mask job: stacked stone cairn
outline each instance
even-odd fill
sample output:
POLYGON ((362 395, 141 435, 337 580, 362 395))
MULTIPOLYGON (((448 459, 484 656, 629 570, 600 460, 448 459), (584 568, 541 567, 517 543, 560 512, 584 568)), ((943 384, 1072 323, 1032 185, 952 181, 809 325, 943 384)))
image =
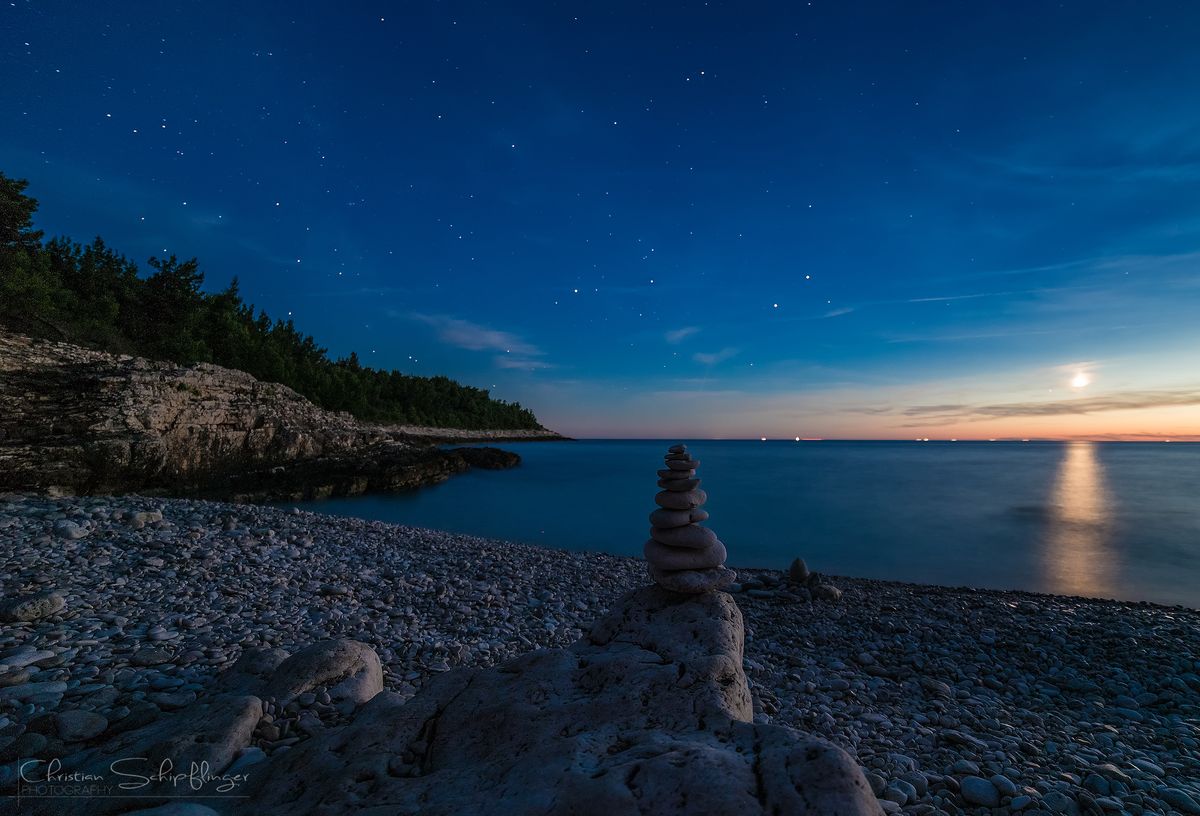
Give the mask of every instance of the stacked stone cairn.
POLYGON ((666 589, 680 593, 695 594, 723 589, 734 581, 736 573, 724 566, 727 554, 724 546, 711 529, 698 525, 710 515, 700 508, 708 498, 695 474, 699 462, 691 458, 684 445, 678 444, 670 447, 665 458, 665 468, 658 471, 660 492, 654 498, 659 507, 650 515, 651 537, 645 544, 644 553, 649 565, 649 574, 654 581, 666 589))

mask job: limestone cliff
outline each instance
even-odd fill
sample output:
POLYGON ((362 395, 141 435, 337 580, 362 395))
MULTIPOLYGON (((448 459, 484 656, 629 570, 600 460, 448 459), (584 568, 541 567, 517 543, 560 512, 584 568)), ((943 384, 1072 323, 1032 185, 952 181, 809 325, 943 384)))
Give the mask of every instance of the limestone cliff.
POLYGON ((489 457, 477 452, 449 452, 409 441, 400 431, 360 422, 347 414, 322 410, 286 386, 262 382, 243 372, 208 364, 187 366, 101 352, 59 342, 37 340, 0 330, 0 489, 35 490, 61 494, 164 491, 257 499, 306 497, 403 488, 438 480, 471 465, 509 466, 519 459, 513 454, 489 457))

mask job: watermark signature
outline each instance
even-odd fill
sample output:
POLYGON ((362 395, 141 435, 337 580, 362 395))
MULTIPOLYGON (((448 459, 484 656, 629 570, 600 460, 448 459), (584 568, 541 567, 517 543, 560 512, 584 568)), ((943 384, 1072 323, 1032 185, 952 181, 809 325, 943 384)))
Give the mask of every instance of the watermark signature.
POLYGON ((60 758, 42 759, 19 759, 15 764, 15 776, 10 780, 4 795, 10 798, 139 798, 240 798, 236 790, 249 780, 249 772, 217 773, 208 761, 190 762, 178 768, 171 758, 154 760, 147 757, 122 757, 111 761, 105 770, 65 770, 60 758))

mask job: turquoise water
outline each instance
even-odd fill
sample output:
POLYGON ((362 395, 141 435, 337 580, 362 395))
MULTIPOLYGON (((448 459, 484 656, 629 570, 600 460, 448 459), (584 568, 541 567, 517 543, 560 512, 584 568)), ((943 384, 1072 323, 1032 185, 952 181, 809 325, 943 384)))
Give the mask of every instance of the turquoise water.
MULTIPOLYGON (((1025 590, 1200 606, 1200 443, 985 443, 688 441, 708 496, 709 522, 728 548, 730 566, 783 567, 800 554, 813 569, 835 574, 938 584, 1025 590)), ((656 471, 669 441, 605 441, 505 444, 522 455, 522 466, 508 471, 473 471, 436 486, 404 494, 336 499, 300 504, 304 509, 513 540, 557 548, 640 555, 654 502, 656 471)))

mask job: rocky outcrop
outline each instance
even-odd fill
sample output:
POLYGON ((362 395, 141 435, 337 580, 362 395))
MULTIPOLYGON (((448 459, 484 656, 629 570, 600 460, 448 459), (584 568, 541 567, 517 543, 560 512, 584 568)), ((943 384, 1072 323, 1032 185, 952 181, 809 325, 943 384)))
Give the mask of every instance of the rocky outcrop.
MULTIPOLYGON (((207 763, 210 778, 191 795, 221 814, 346 814, 364 811, 403 814, 494 814, 529 813, 619 816, 626 814, 881 814, 878 803, 856 763, 839 749, 784 727, 752 722, 751 692, 743 668, 743 616, 730 595, 717 592, 688 597, 655 586, 632 591, 571 648, 537 651, 490 669, 459 669, 440 675, 408 702, 388 691, 375 695, 346 725, 315 731, 315 736, 251 765, 244 761, 256 722, 265 709, 260 695, 346 681, 373 672, 365 645, 345 641, 323 644, 280 663, 278 651, 252 654, 238 663, 207 702, 157 722, 89 754, 82 767, 98 774, 114 756, 173 757, 176 768, 207 763)), ((181 805, 189 795, 163 781, 138 791, 144 806, 157 804, 153 797, 170 792, 181 805)), ((120 809, 120 800, 83 800, 77 813, 108 813, 120 809)))
POLYGON ((185 366, 99 352, 60 342, 36 340, 0 330, 0 489, 33 490, 61 494, 145 492, 197 493, 246 499, 305 498, 407 488, 440 480, 480 462, 512 466, 516 454, 453 453, 410 441, 401 430, 359 422, 348 414, 322 410, 286 386, 262 382, 243 372, 207 364, 185 366))
POLYGON ((191 492, 215 498, 224 498, 240 502, 299 501, 374 493, 396 492, 441 482, 472 467, 487 469, 501 469, 516 466, 520 461, 518 454, 489 447, 444 449, 427 445, 413 445, 395 442, 383 442, 343 453, 292 460, 284 465, 260 466, 236 473, 191 492))
POLYGON ((542 429, 499 429, 491 430, 461 429, 406 425, 397 425, 388 427, 403 439, 441 443, 455 443, 501 441, 562 441, 570 439, 555 432, 542 429))

